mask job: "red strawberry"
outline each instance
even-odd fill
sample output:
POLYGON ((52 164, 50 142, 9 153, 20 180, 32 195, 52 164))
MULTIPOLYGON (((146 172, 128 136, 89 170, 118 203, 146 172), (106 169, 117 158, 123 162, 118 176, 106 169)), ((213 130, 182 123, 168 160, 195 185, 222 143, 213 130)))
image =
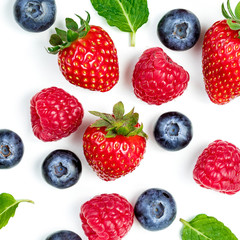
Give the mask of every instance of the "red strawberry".
POLYGON ((201 186, 205 188, 212 189, 229 195, 234 194, 240 190, 240 149, 228 142, 220 140, 216 140, 207 147, 202 153, 199 157, 195 166, 193 173, 194 180, 201 186))
POLYGON ((50 87, 52 88, 47 88, 34 95, 31 101, 31 108, 30 106, 31 114, 31 120, 33 131, 36 137, 44 141, 55 141, 67 136, 76 131, 82 122, 82 120, 84 113, 81 103, 73 96, 63 90, 63 89, 55 87, 50 87))
POLYGON ((113 106, 113 115, 96 112, 89 112, 101 118, 93 124, 88 127, 85 132, 83 138, 83 148, 85 157, 89 164, 101 179, 107 181, 114 180, 131 172, 138 166, 143 158, 146 146, 146 134, 142 131, 143 125, 139 126, 138 121, 138 114, 131 110, 128 114, 124 115, 124 107, 121 101, 113 106))
MULTIPOLYGON (((233 20, 233 15, 229 16, 223 5, 222 5, 223 15, 229 20, 223 20, 215 22, 207 31, 204 37, 202 53, 202 59, 203 73, 206 91, 210 99, 213 103, 220 104, 225 104, 240 95, 240 80, 239 76, 240 68, 239 60, 240 52, 240 40, 238 32, 240 28, 240 20, 236 21, 237 17, 233 20)), ((240 5, 238 4, 235 11, 238 12, 240 11, 240 5)), ((230 13, 233 14, 228 3, 228 8, 230 13)))
POLYGON ((131 228, 133 224, 134 217, 134 213, 132 205, 123 197, 117 194, 102 194, 95 197, 83 204, 81 208, 80 217, 82 221, 82 226, 85 233, 89 240, 121 240, 127 233, 131 228))
POLYGON ((50 39, 50 43, 53 47, 48 48, 49 53, 58 54, 58 63, 61 71, 65 78, 72 84, 94 91, 99 91, 103 92, 108 91, 119 81, 119 70, 117 52, 113 42, 108 33, 98 26, 89 26, 90 17, 88 13, 88 17, 86 21, 79 17, 82 25, 79 28, 77 23, 73 20, 69 18, 66 18, 66 25, 69 30, 65 31, 56 28, 56 34, 53 34, 50 39))
POLYGON ((189 76, 188 72, 184 70, 181 66, 171 60, 171 58, 160 48, 156 47, 145 50, 141 56, 135 67, 132 80, 135 95, 142 100, 150 104, 160 105, 167 102, 172 100, 181 95, 182 95, 187 86, 189 80, 189 76))

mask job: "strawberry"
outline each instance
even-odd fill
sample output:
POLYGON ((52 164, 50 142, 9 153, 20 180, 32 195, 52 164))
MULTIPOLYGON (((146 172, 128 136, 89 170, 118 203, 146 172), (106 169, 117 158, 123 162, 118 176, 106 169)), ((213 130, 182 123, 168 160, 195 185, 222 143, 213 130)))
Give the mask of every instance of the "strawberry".
POLYGON ((240 52, 240 40, 238 31, 235 31, 240 29, 240 4, 238 4, 235 10, 236 16, 233 13, 231 9, 228 0, 227 5, 230 16, 222 4, 222 13, 228 19, 221 20, 214 23, 206 32, 204 38, 202 52, 202 64, 205 87, 207 93, 210 99, 213 103, 221 105, 225 104, 229 102, 236 97, 240 95, 240 80, 239 76, 240 68, 239 60, 240 52))
POLYGON ((100 117, 101 118, 88 127, 85 132, 83 138, 83 148, 85 157, 89 164, 101 179, 108 181, 114 180, 131 172, 138 166, 143 158, 146 146, 146 140, 147 136, 143 131, 143 125, 138 124, 138 113, 135 113, 133 109, 128 113, 124 115, 124 107, 122 102, 119 102, 113 106, 113 115, 109 114, 90 111, 93 115, 100 117))
POLYGON ((234 194, 240 190, 240 149, 234 145, 226 141, 216 140, 210 144, 203 151, 200 156, 199 156, 193 171, 193 177, 196 182, 201 186, 208 189, 212 189, 230 195, 234 194))
POLYGON ((89 25, 90 15, 88 14, 87 20, 84 20, 79 16, 81 23, 80 28, 78 25, 73 19, 66 18, 66 23, 67 31, 56 28, 56 34, 53 34, 50 39, 50 43, 53 47, 48 47, 48 52, 54 54, 58 54, 58 64, 61 72, 68 81, 74 85, 94 91, 106 92, 113 88, 119 80, 119 71, 117 51, 112 40, 106 31, 104 31, 101 27, 89 25))
POLYGON ((134 90, 135 95, 142 100, 150 104, 160 105, 164 103, 168 102, 183 94, 187 86, 189 79, 189 73, 176 63, 172 61, 170 57, 159 47, 154 47, 156 48, 151 48, 144 51, 136 65, 133 74, 132 82, 134 90))

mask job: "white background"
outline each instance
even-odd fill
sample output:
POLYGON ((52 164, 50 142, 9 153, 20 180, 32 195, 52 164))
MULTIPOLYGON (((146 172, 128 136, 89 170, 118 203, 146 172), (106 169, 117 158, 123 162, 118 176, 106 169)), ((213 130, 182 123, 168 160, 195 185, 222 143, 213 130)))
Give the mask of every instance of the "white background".
MULTIPOLYGON (((130 47, 129 34, 121 32, 116 28, 108 26, 105 20, 96 13, 89 0, 56 0, 57 8, 57 17, 54 26, 50 29, 42 33, 29 33, 20 28, 15 21, 13 15, 13 8, 14 0, 0 0, 0 13, 1 35, 0 39, 1 55, 0 75, 1 87, 0 99, 1 107, 0 128, 8 128, 18 133, 24 141, 25 151, 21 163, 12 169, 0 170, 0 192, 11 193, 16 199, 28 198, 34 201, 35 205, 24 203, 20 204, 14 218, 10 219, 9 224, 0 231, 0 240, 44 240, 51 233, 57 230, 66 229, 74 231, 80 235, 83 240, 87 239, 82 230, 79 215, 81 204, 98 194, 115 192, 125 197, 134 205, 138 196, 148 188, 156 187, 165 189, 173 195, 177 204, 177 215, 175 220, 167 229, 156 232, 151 232, 143 229, 135 218, 134 225, 124 239, 153 240, 165 239, 166 240, 181 239, 180 232, 182 225, 179 220, 180 217, 189 220, 198 214, 203 213, 215 217, 229 227, 236 236, 240 236, 239 220, 240 212, 240 193, 230 196, 202 188, 193 181, 192 171, 199 155, 208 144, 217 139, 226 140, 240 147, 240 136, 239 113, 240 99, 236 99, 224 106, 219 106, 212 103, 205 92, 201 68, 201 49, 204 33, 216 21, 222 19, 221 10, 221 0, 203 0, 199 1, 185 0, 174 0, 168 1, 148 0, 150 14, 148 22, 139 29, 136 36, 136 47, 130 47), (44 48, 49 46, 48 40, 53 31, 54 27, 63 27, 65 17, 74 17, 74 13, 86 17, 85 10, 91 14, 91 24, 100 25, 109 33, 115 43, 119 55, 120 78, 119 82, 111 91, 104 93, 94 92, 74 86, 64 79, 58 68, 56 56, 48 54, 44 48), (83 132, 89 124, 97 119, 87 112, 93 110, 112 112, 112 105, 121 100, 125 104, 125 108, 128 112, 133 106, 140 115, 140 122, 143 122, 145 131, 149 136, 146 153, 139 167, 132 173, 113 182, 105 182, 97 177, 88 165, 83 155, 82 142, 83 132), (184 94, 171 102, 158 106, 149 105, 135 97, 131 82, 133 69, 139 57, 146 48, 160 46, 176 62, 184 67, 190 73, 190 82, 184 94), (66 138, 56 142, 46 143, 39 140, 33 135, 30 122, 30 100, 35 93, 47 87, 58 86, 76 97, 83 105, 85 112, 83 122, 78 131, 66 138), (183 52, 175 52, 164 47, 158 39, 156 31, 158 21, 166 12, 176 8, 184 8, 190 10, 197 15, 201 23, 202 30, 200 39, 193 49, 183 52), (82 161, 83 169, 82 175, 78 183, 69 189, 61 190, 48 185, 44 180, 41 174, 41 165, 45 157, 52 151, 59 148, 68 149, 76 153, 82 161), (179 111, 189 117, 193 125, 194 136, 190 144, 183 150, 176 152, 169 152, 160 148, 156 143, 153 137, 153 128, 158 117, 166 111, 179 111)), ((235 7, 237 0, 232 0, 231 4, 235 7)))

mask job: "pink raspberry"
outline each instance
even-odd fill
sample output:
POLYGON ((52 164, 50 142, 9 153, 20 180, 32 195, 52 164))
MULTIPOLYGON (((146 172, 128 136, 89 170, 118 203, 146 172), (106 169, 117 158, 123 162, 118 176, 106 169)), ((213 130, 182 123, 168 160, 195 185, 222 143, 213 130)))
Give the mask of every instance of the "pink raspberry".
POLYGON ((199 157, 193 171, 193 177, 195 181, 203 187, 208 189, 212 189, 229 195, 234 194, 240 190, 240 151, 237 147, 232 144, 225 141, 220 140, 216 140, 209 145, 202 153, 199 157))
POLYGON ((63 90, 63 89, 55 87, 51 87, 42 90, 34 96, 31 100, 30 113, 31 111, 31 120, 33 131, 35 136, 44 141, 55 141, 67 136, 76 131, 82 122, 82 120, 84 113, 81 103, 73 96, 63 90))
POLYGON ((144 51, 136 65, 133 74, 132 82, 134 90, 135 95, 142 100, 150 104, 160 105, 164 103, 168 102, 183 94, 187 86, 189 80, 189 76, 188 72, 183 69, 184 68, 172 61, 170 57, 159 47, 154 47, 156 48, 151 48, 144 51))
POLYGON ((123 197, 117 194, 113 193, 114 194, 104 194, 96 196, 82 205, 80 215, 82 222, 82 226, 85 233, 89 240, 119 240, 126 235, 132 226, 134 217, 134 211, 132 205, 123 197))

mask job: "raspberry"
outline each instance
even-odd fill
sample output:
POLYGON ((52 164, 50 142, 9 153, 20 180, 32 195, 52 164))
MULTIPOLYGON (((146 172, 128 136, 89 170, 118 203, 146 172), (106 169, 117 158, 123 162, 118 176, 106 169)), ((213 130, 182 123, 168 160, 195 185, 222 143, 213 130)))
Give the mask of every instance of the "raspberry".
POLYGON ((208 189, 212 189, 229 195, 234 194, 240 190, 240 149, 228 142, 220 140, 213 141, 207 148, 206 147, 198 159, 193 172, 193 177, 195 181, 203 187, 208 189))
POLYGON ((134 213, 132 205, 123 197, 115 193, 111 194, 103 194, 96 196, 82 205, 80 215, 82 222, 82 226, 85 233, 89 240, 119 240, 126 235, 132 226, 134 217, 134 213))
POLYGON ((66 92, 62 89, 55 87, 51 87, 42 90, 34 96, 31 100, 31 105, 30 109, 31 113, 31 120, 33 131, 35 136, 44 141, 55 141, 67 136, 76 131, 82 122, 82 120, 84 113, 81 103, 73 96, 66 92))
POLYGON ((168 102, 183 94, 187 86, 189 79, 189 73, 176 63, 172 61, 170 57, 159 47, 154 47, 156 48, 151 48, 144 51, 136 65, 133 74, 132 82, 134 90, 135 95, 142 100, 150 104, 160 105, 164 103, 168 102))

